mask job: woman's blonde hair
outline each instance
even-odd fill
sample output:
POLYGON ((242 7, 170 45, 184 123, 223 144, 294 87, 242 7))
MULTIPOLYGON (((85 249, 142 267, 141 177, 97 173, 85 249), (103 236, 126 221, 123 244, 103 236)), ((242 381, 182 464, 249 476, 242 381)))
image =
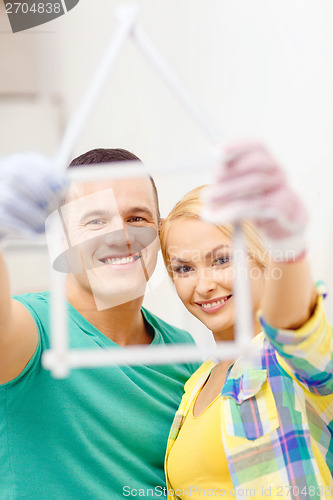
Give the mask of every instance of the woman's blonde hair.
MULTIPOLYGON (((168 234, 173 222, 180 219, 199 219, 202 206, 200 195, 202 191, 206 186, 200 186, 187 193, 175 206, 164 220, 161 225, 160 237, 162 253, 166 268, 170 277, 173 278, 167 246, 167 240, 168 234)), ((247 242, 249 256, 262 267, 268 267, 269 259, 261 238, 258 232, 252 223, 248 221, 243 221, 242 226, 247 242)), ((216 226, 224 235, 231 239, 233 232, 233 224, 225 224, 220 226, 216 226)))

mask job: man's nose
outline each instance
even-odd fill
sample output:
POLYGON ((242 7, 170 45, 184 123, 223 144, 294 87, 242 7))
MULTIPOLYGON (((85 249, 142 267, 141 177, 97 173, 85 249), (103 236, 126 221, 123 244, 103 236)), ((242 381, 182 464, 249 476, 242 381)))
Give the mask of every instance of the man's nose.
POLYGON ((126 229, 126 225, 121 229, 119 229, 111 231, 105 234, 103 238, 106 245, 111 246, 128 247, 132 242, 133 244, 133 239, 126 229))
POLYGON ((116 230, 106 234, 105 237, 105 243, 109 246, 127 246, 131 253, 139 253, 153 242, 157 236, 157 232, 156 229, 149 227, 140 227, 125 225, 123 229, 116 230))

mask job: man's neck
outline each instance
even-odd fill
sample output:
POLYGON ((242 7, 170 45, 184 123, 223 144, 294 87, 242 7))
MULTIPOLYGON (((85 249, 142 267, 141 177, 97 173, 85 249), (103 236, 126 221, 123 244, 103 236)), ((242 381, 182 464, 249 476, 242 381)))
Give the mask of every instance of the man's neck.
POLYGON ((150 344, 153 339, 153 333, 144 319, 141 310, 143 296, 126 303, 106 309, 101 310, 97 310, 95 300, 90 291, 80 288, 74 287, 67 283, 67 300, 83 317, 102 333, 120 346, 146 344, 150 344))

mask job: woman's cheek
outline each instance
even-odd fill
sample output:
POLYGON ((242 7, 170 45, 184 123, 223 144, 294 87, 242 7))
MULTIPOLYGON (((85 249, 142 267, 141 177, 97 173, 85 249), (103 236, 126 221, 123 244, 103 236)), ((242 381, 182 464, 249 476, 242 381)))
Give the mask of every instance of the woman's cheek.
POLYGON ((177 277, 174 281, 177 294, 178 294, 182 301, 186 301, 190 299, 191 293, 191 285, 189 282, 189 278, 181 277, 177 277))
POLYGON ((234 280, 235 271, 233 266, 231 265, 223 269, 218 270, 216 274, 216 278, 219 283, 225 287, 228 288, 232 289, 233 284, 234 280))

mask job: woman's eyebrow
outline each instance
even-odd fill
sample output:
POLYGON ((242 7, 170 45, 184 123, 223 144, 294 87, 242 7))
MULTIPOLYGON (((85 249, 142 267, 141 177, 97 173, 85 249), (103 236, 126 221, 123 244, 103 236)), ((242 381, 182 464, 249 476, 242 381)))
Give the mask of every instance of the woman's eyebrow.
MULTIPOLYGON (((230 246, 225 244, 221 244, 223 245, 218 245, 218 246, 204 253, 204 259, 209 259, 213 255, 219 250, 222 248, 225 249, 230 249, 230 246)), ((177 262, 186 264, 191 263, 191 259, 185 259, 177 257, 178 256, 172 257, 170 255, 170 262, 177 262)))
POLYGON ((191 262, 190 260, 186 260, 176 257, 174 257, 169 259, 171 260, 169 261, 182 263, 187 263, 191 262))
POLYGON ((219 245, 211 250, 209 250, 206 254, 205 252, 204 258, 207 259, 208 259, 213 255, 219 250, 223 248, 224 249, 230 249, 230 245, 222 244, 223 245, 219 245))

